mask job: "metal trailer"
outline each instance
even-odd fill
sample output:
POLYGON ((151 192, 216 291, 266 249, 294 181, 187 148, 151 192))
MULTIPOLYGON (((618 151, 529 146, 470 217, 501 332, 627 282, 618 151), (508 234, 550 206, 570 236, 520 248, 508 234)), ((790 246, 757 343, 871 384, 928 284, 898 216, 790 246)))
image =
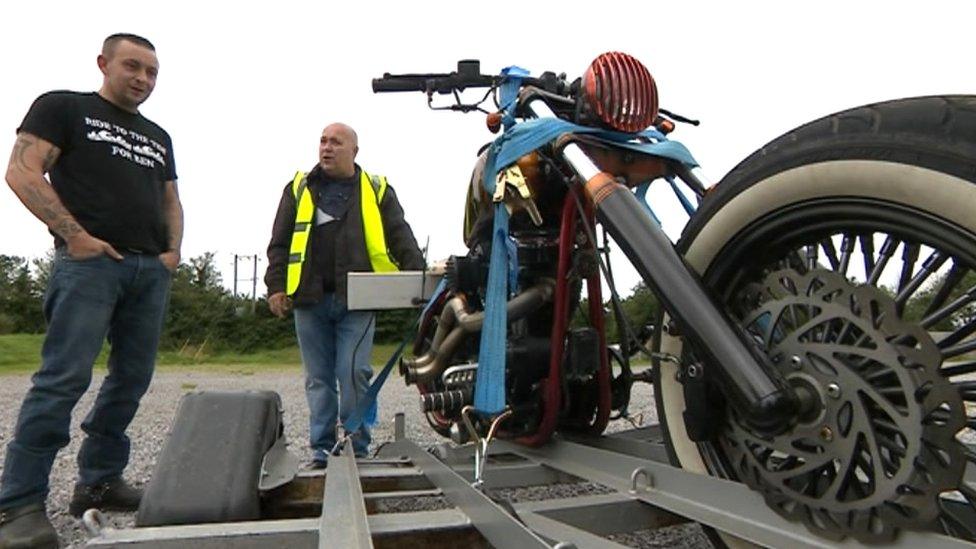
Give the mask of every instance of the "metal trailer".
MULTIPOLYGON (((261 521, 122 529, 99 528, 97 514, 86 515, 86 523, 94 535, 88 547, 299 548, 407 548, 474 547, 517 548, 620 548, 608 536, 694 521, 765 547, 859 547, 853 539, 838 543, 815 536, 799 524, 787 522, 764 504, 761 496, 741 484, 688 472, 669 465, 657 425, 595 438, 558 437, 542 448, 528 448, 503 441, 491 443, 481 489, 472 485, 474 445, 451 447, 445 444, 426 450, 405 437, 403 413, 395 417, 395 440, 381 448, 376 458, 356 460, 348 444, 342 454, 331 458, 327 470, 302 472, 289 483, 265 494, 261 521), (495 489, 559 484, 585 481, 606 487, 598 493, 510 504, 488 496, 495 489), (440 501, 439 509, 411 512, 383 512, 384 500, 440 501)), ((905 531, 889 547, 974 548, 974 544, 937 534, 905 531)), ((976 514, 968 507, 959 511, 970 513, 968 520, 976 520, 976 514)))

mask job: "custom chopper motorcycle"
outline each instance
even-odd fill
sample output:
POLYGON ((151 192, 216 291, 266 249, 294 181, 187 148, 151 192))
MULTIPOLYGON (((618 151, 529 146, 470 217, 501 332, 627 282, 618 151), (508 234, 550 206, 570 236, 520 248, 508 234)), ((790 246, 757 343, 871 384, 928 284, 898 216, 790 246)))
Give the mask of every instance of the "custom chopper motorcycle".
POLYGON ((600 434, 610 419, 625 416, 633 383, 652 382, 660 424, 674 466, 746 483, 780 514, 830 538, 853 537, 866 542, 891 540, 900 528, 935 530, 969 540, 976 539, 976 139, 976 95, 901 99, 855 108, 811 122, 777 138, 744 160, 716 185, 705 188, 692 155, 668 134, 687 119, 659 108, 656 85, 648 70, 632 56, 615 52, 599 56, 578 80, 548 72, 534 78, 514 66, 497 75, 482 75, 478 61, 461 61, 455 73, 386 75, 373 81, 374 92, 424 91, 431 108, 486 113, 489 130, 504 132, 480 153, 468 191, 464 231, 468 253, 448 260, 444 285, 423 314, 411 356, 400 362, 407 383, 417 385, 431 427, 458 441, 489 435, 542 445, 555 430, 600 434), (664 309, 648 339, 622 315, 609 264, 608 234, 635 267, 664 309), (657 180, 669 183, 691 217, 677 245, 670 242, 643 198, 648 185, 657 180), (608 345, 605 317, 614 314, 621 336, 619 345, 608 345), (629 361, 637 352, 651 358, 651 368, 634 372, 629 361), (486 89, 480 103, 463 103, 461 91, 486 89), (605 310, 601 275, 612 292, 605 310))

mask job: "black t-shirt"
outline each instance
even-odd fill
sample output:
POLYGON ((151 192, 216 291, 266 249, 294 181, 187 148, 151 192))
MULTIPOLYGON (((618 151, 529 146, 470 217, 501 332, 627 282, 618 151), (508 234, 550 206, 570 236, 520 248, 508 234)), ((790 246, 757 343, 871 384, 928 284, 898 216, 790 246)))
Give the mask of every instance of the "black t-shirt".
MULTIPOLYGON (((168 233, 163 208, 166 181, 177 180, 171 138, 161 127, 141 115, 123 110, 96 94, 60 91, 43 94, 35 101, 18 130, 35 135, 57 146, 61 154, 49 173, 52 186, 67 209, 90 234, 108 242, 121 252, 133 251, 157 255, 168 249, 168 233)), ((55 245, 60 246, 65 243, 55 234, 55 245)))

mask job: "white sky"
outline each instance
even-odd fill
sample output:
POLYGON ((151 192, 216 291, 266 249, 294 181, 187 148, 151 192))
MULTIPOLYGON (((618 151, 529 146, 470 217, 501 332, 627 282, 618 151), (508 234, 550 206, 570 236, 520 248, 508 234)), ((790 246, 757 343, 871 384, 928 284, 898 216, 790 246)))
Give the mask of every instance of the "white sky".
MULTIPOLYGON (((156 3, 48 1, 5 3, 0 12, 0 55, 4 75, 0 95, 0 155, 12 148, 16 129, 34 97, 50 89, 96 90, 102 82, 95 61, 103 37, 118 31, 144 35, 155 43, 162 68, 156 89, 141 111, 172 134, 186 221, 184 259, 214 250, 229 287, 233 254, 259 255, 259 278, 265 269, 264 253, 282 187, 295 171, 315 165, 320 130, 331 121, 343 121, 358 129, 361 166, 390 177, 421 246, 429 236, 432 260, 465 251, 460 239, 463 199, 477 148, 491 139, 482 116, 428 111, 423 94, 372 94, 369 82, 385 72, 449 72, 463 58, 481 58, 483 73, 516 63, 537 75, 548 69, 578 77, 594 57, 607 50, 625 51, 644 61, 656 79, 663 107, 703 121, 699 128, 680 125, 673 137, 687 145, 715 182, 756 148, 797 125, 832 112, 870 102, 914 95, 976 92, 972 35, 976 5, 965 2, 626 2, 607 0, 592 3, 512 2, 507 0, 481 3, 447 2, 351 3, 233 2, 156 3)), ((51 246, 51 237, 10 191, 0 190, 0 254, 38 256, 51 246)), ((617 282, 624 293, 637 282, 637 275, 616 259, 617 282)), ((682 217, 664 215, 670 229, 677 229, 682 217)))

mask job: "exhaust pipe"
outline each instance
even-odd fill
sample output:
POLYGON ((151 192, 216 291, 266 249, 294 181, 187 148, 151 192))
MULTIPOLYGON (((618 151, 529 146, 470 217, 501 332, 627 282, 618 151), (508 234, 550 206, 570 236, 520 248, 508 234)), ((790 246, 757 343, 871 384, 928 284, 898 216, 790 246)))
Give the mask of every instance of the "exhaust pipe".
MULTIPOLYGON (((448 366, 453 355, 469 334, 480 332, 485 317, 483 311, 471 313, 466 310, 466 301, 461 294, 447 301, 442 312, 429 350, 423 355, 414 359, 406 359, 401 362, 401 372, 404 376, 407 384, 426 383, 439 377, 448 366)), ((555 283, 554 279, 542 278, 536 285, 512 298, 506 305, 508 323, 519 319, 536 310, 553 298, 555 283)))

